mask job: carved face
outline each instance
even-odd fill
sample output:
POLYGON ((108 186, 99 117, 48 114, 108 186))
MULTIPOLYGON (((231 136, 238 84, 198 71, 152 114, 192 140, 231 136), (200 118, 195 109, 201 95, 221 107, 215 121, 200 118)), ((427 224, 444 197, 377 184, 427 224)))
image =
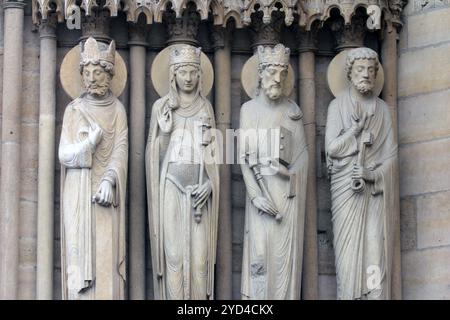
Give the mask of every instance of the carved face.
POLYGON ((178 89, 188 94, 194 92, 197 88, 199 81, 200 73, 198 67, 191 65, 187 65, 181 67, 176 70, 175 76, 176 82, 178 89))
POLYGON ((287 67, 285 66, 272 65, 268 65, 265 69, 260 72, 261 84, 261 88, 268 98, 272 100, 276 100, 282 96, 283 92, 283 88, 284 82, 287 76, 287 67))
POLYGON ((109 73, 99 64, 95 65, 90 63, 83 67, 82 75, 84 84, 87 91, 90 95, 101 97, 105 95, 110 87, 111 77, 109 73))
POLYGON ((376 61, 372 59, 357 59, 352 66, 350 78, 353 85, 360 93, 365 94, 370 94, 375 86, 376 74, 376 61))

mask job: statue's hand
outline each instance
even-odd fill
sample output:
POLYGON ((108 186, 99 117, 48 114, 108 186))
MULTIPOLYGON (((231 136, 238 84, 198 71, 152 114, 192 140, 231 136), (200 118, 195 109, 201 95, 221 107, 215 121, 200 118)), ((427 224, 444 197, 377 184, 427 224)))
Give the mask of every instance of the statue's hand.
POLYGON ((94 197, 96 202, 100 205, 107 207, 111 205, 113 201, 114 192, 111 182, 107 181, 108 180, 103 180, 100 185, 99 189, 94 197))
POLYGON ((269 160, 269 167, 273 170, 278 174, 285 177, 290 177, 291 174, 290 173, 288 168, 279 161, 276 159, 273 159, 269 160))
POLYGON ((93 126, 89 127, 88 138, 90 143, 93 148, 95 148, 101 140, 102 136, 102 130, 99 125, 95 124, 93 126))
POLYGON ((260 210, 271 215, 275 216, 279 213, 277 209, 273 203, 269 200, 267 198, 260 196, 256 196, 252 201, 253 205, 260 210))
POLYGON ((362 117, 357 116, 355 113, 351 115, 351 120, 352 124, 351 129, 353 133, 355 136, 359 135, 362 130, 364 129, 366 122, 367 118, 367 114, 365 113, 364 112, 362 117))
POLYGON ((206 203, 212 191, 212 188, 210 180, 208 180, 200 186, 196 185, 192 193, 192 196, 194 196, 194 207, 197 208, 197 207, 202 208, 206 203))
POLYGON ((374 176, 374 172, 367 169, 367 168, 355 164, 353 167, 352 178, 354 180, 362 179, 368 182, 373 182, 375 178, 374 176))

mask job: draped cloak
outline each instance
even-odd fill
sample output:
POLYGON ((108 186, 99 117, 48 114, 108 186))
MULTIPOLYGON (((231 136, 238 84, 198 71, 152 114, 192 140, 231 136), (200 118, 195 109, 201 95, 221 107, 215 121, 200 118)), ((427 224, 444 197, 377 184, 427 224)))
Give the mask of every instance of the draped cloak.
POLYGON ((63 299, 124 299, 124 293, 126 274, 125 203, 128 156, 128 129, 125 109, 119 100, 110 93, 105 99, 99 101, 91 99, 85 94, 72 101, 65 110, 59 149, 59 157, 61 164, 61 232, 62 281, 63 299), (92 197, 96 194, 103 178, 115 182, 113 204, 107 208, 92 202, 92 197), (95 124, 99 125, 102 131, 102 139, 93 151, 87 139, 89 128, 95 124))
POLYGON ((397 145, 395 141, 389 108, 385 102, 376 96, 372 103, 361 104, 361 110, 368 113, 368 126, 365 130, 373 134, 373 144, 366 147, 364 167, 374 172, 375 182, 367 182, 364 192, 356 193, 351 189, 352 166, 357 161, 361 134, 357 138, 348 130, 351 126, 351 115, 356 111, 350 92, 346 91, 331 102, 328 113, 325 142, 327 162, 331 180, 332 214, 337 282, 337 299, 357 299, 372 298, 390 299, 391 295, 394 238, 397 222, 398 203, 397 158, 397 145))
MULTIPOLYGON (((245 138, 241 135, 246 135, 256 128, 257 132, 283 127, 291 132, 292 161, 287 167, 290 174, 294 174, 291 179, 278 174, 272 175, 263 175, 262 179, 270 193, 276 207, 283 216, 281 222, 277 222, 274 218, 266 213, 260 213, 251 200, 257 196, 264 196, 252 170, 247 163, 240 162, 247 191, 246 202, 241 294, 243 299, 288 299, 292 300, 300 299, 301 288, 306 190, 308 163, 308 156, 301 111, 299 107, 292 101, 287 99, 283 102, 274 106, 267 106, 259 96, 243 105, 240 112, 241 158, 248 147, 243 147, 245 138), (291 181, 294 186, 295 193, 293 197, 288 197, 291 181)), ((258 164, 264 156, 271 158, 273 154, 270 145, 263 137, 268 137, 258 133, 258 140, 256 146, 249 141, 249 151, 256 152, 258 164)))
MULTIPOLYGON (((200 114, 206 113, 211 120, 212 129, 215 128, 214 114, 211 104, 199 93, 192 104, 169 112, 169 96, 167 95, 157 100, 153 105, 145 158, 149 222, 155 299, 214 299, 214 272, 216 260, 217 230, 219 198, 219 174, 217 161, 204 162, 205 175, 203 179, 203 184, 208 178, 211 183, 212 192, 202 210, 201 222, 197 224, 194 220, 193 197, 191 201, 191 190, 187 190, 168 173, 169 161, 169 155, 173 150, 174 141, 173 130, 165 127, 167 123, 174 126, 176 119, 184 123, 186 135, 194 135, 187 126, 192 121, 198 120, 200 114), (193 261, 196 253, 206 248, 206 286, 206 295, 203 295, 203 289, 194 293, 193 278, 203 275, 203 267, 199 270, 193 261), (168 269, 172 272, 178 272, 180 276, 176 281, 169 282, 168 269), (206 235, 206 241, 193 238, 196 230, 206 235), (175 243, 169 243, 167 239, 174 239, 175 243)), ((210 159, 215 159, 214 153, 219 152, 214 141, 203 150, 205 155, 210 154, 210 159)))

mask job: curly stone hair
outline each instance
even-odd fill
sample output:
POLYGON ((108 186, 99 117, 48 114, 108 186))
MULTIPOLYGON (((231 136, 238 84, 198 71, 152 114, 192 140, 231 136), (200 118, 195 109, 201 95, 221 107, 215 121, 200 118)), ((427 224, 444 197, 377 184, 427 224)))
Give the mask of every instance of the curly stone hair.
POLYGON ((85 62, 80 62, 79 69, 81 74, 82 72, 83 74, 83 69, 87 64, 91 63, 95 65, 99 65, 109 74, 111 78, 114 76, 115 72, 114 68, 114 64, 111 63, 103 60, 96 60, 94 61, 90 60, 85 62))
POLYGON ((363 47, 360 48, 358 48, 352 49, 348 52, 346 60, 345 69, 346 74, 349 81, 351 81, 351 73, 353 65, 356 60, 360 60, 364 59, 369 60, 375 60, 376 64, 375 65, 375 73, 376 75, 379 69, 379 63, 378 54, 373 50, 369 48, 363 47))

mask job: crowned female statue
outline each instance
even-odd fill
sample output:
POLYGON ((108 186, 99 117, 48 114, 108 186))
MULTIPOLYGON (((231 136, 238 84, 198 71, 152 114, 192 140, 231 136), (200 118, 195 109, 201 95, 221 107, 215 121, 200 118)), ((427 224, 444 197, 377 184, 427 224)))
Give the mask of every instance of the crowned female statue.
POLYGON ((153 81, 156 89, 168 82, 168 92, 153 104, 146 153, 146 172, 148 196, 150 231, 155 295, 155 299, 213 299, 214 277, 217 231, 219 188, 219 178, 218 167, 213 159, 214 145, 210 135, 215 126, 214 113, 211 105, 202 91, 204 62, 201 58, 201 49, 188 45, 175 45, 161 52, 153 64, 152 75, 168 71, 168 80, 153 81), (169 53, 168 63, 159 63, 161 57, 166 57, 169 53))
MULTIPOLYGON (((125 203, 128 155, 128 133, 126 113, 123 106, 110 89, 115 70, 116 53, 114 40, 109 46, 98 42, 93 38, 89 38, 81 51, 81 59, 76 57, 78 48, 72 49, 65 58, 62 67, 62 73, 74 75, 78 67, 86 90, 66 107, 64 115, 59 150, 59 159, 61 163, 61 236, 62 273, 62 289, 63 299, 123 299, 125 283, 125 203)), ((74 82, 62 81, 66 91, 73 93, 74 82)))

